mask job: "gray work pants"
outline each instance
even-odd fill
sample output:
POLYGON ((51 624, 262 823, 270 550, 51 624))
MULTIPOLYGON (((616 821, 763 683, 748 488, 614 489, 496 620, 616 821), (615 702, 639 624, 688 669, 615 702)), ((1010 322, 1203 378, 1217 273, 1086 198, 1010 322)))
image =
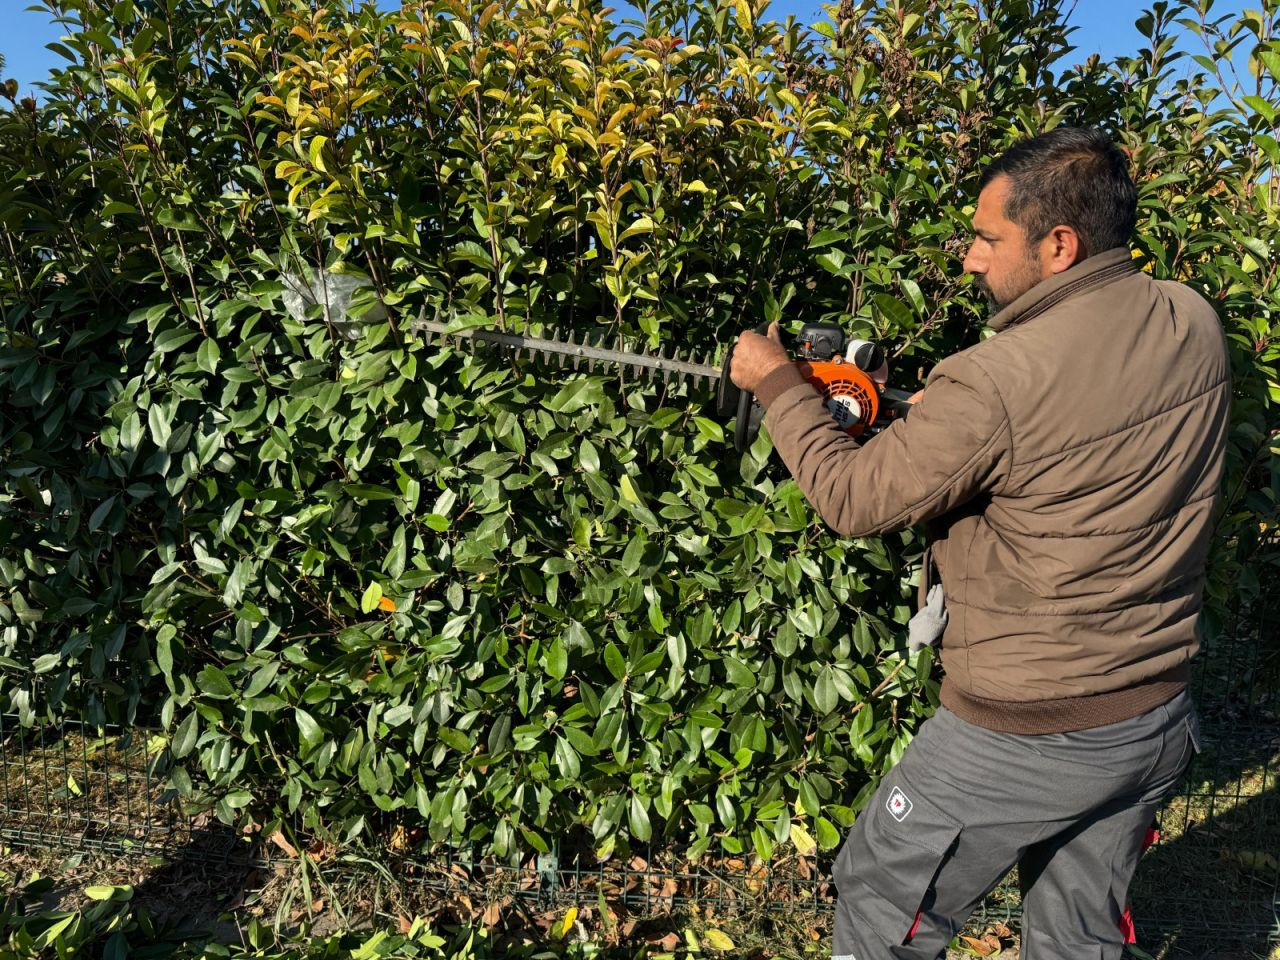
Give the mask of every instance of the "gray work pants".
POLYGON ((1123 950, 1120 922, 1128 887, 1156 808, 1171 794, 1199 746, 1197 721, 1191 697, 1185 691, 1168 703, 1133 719, 1084 731, 1043 735, 1000 734, 965 722, 944 707, 924 723, 897 766, 886 777, 849 832, 833 869, 838 895, 833 942, 834 960, 936 960, 986 894, 1017 864, 1023 893, 1022 960, 1118 960, 1123 950))

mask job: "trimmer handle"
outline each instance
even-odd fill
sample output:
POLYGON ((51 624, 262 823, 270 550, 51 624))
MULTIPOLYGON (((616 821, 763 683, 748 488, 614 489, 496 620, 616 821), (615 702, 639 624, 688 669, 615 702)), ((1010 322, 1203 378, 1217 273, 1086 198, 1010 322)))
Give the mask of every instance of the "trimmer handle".
POLYGON ((911 410, 913 405, 910 398, 913 394, 903 390, 887 387, 882 390, 880 398, 880 419, 896 420, 905 418, 911 410))
MULTIPOLYGON (((736 339, 726 353, 722 365, 717 394, 716 411, 721 419, 735 417, 734 443, 735 449, 741 452, 747 449, 758 430, 763 416, 763 408, 757 403, 753 392, 741 389, 732 383, 729 374, 733 353, 737 343, 736 339)), ((762 336, 768 336, 769 323, 758 324, 754 332, 762 336)))

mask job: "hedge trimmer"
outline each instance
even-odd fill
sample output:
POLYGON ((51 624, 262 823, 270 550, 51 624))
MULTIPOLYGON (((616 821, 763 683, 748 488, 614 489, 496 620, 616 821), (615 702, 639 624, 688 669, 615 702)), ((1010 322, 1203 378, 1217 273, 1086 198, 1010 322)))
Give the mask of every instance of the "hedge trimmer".
MULTIPOLYGON (((696 384, 717 384, 716 413, 722 418, 736 417, 734 443, 739 452, 747 448, 758 431, 763 411, 751 392, 738 389, 727 374, 733 353, 732 345, 719 366, 666 356, 664 350, 654 354, 628 350, 620 338, 612 348, 602 342, 577 341, 571 331, 563 340, 554 333, 541 337, 476 327, 452 330, 448 323, 418 319, 413 328, 448 338, 466 338, 558 362, 562 368, 571 363, 576 371, 585 363, 590 372, 602 363, 648 377, 683 380, 696 384)), ((911 406, 907 392, 886 388, 887 362, 882 348, 866 340, 848 340, 840 327, 830 324, 812 323, 804 325, 796 339, 795 355, 801 375, 822 395, 836 423, 852 436, 878 432, 905 415, 911 406)), ((756 331, 765 334, 766 325, 756 331)))

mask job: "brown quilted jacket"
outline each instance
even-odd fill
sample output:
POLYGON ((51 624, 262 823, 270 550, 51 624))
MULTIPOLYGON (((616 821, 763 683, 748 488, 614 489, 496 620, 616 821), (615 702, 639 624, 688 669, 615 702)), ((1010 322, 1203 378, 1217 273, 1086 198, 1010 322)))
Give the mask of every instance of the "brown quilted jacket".
POLYGON ((1212 307, 1186 285, 1153 279, 1135 267, 1127 248, 1098 254, 1041 283, 991 319, 996 335, 937 364, 912 414, 862 445, 837 428, 820 398, 791 365, 769 375, 758 390, 774 446, 821 517, 840 535, 865 538, 928 520, 933 560, 945 590, 949 622, 942 640, 942 702, 963 718, 991 729, 1022 733, 1062 732, 1118 722, 1160 705, 1186 686, 1189 660, 1198 648, 1197 622, 1222 473, 1230 396, 1229 365, 1221 326, 1212 307))

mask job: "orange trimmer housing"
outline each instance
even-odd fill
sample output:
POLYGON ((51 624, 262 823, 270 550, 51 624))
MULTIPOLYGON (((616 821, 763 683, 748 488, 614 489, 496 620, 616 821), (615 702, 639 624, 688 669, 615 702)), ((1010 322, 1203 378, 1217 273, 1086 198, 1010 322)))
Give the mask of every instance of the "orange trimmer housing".
POLYGON ((880 390, 870 376, 853 364, 839 357, 829 361, 799 361, 796 366, 800 373, 822 397, 828 410, 839 426, 852 436, 861 436, 876 420, 880 410, 880 390))

